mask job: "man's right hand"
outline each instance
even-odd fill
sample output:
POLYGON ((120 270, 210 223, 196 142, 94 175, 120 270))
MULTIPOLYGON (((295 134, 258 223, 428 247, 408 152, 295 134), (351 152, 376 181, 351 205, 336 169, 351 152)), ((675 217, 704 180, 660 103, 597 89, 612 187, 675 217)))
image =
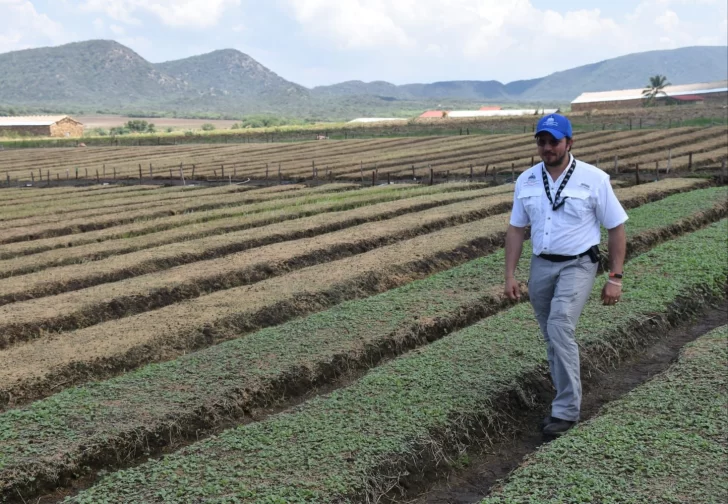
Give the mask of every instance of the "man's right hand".
POLYGON ((506 280, 504 292, 505 295, 508 299, 516 301, 520 300, 520 296, 521 296, 519 283, 515 277, 507 277, 506 280))

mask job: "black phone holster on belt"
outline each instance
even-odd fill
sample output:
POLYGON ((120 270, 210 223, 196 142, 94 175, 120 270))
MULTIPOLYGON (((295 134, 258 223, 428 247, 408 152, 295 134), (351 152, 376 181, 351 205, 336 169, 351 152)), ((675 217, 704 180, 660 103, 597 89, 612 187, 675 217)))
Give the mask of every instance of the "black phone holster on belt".
POLYGON ((601 259, 601 253, 599 247, 599 245, 594 245, 587 251, 587 255, 589 256, 592 263, 599 263, 601 259))

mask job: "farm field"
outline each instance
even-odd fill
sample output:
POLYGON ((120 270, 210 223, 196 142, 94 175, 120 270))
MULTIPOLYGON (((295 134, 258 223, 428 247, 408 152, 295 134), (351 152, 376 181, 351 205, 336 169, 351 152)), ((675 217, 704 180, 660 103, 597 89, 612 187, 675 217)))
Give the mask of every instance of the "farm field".
MULTIPOLYGON (((58 502, 68 495, 68 502, 363 502, 406 484, 407 475, 431 470, 454 450, 506 433, 516 389, 528 392, 543 380, 545 356, 528 303, 512 306, 502 296, 503 241, 512 199, 512 186, 462 182, 431 185, 407 184, 367 187, 345 180, 313 187, 295 184, 257 188, 242 186, 154 188, 150 186, 2 190, 0 216, 0 502, 58 502), (268 416, 265 409, 279 405, 284 412, 268 416), (330 395, 317 392, 320 386, 333 387, 330 395), (83 476, 80 494, 72 489, 83 476)), ((728 193, 703 179, 670 178, 614 190, 629 212, 627 297, 617 313, 598 304, 598 281, 580 333, 587 366, 603 366, 660 335, 660 329, 675 322, 676 309, 690 313, 725 293, 728 193)), ((526 253, 518 271, 524 283, 529 270, 526 253)), ((683 133, 694 141, 704 129, 683 133)))
POLYGON ((728 403, 725 375, 725 364, 728 359, 728 326, 721 326, 684 347, 678 361, 662 374, 622 399, 608 405, 598 417, 574 430, 537 453, 500 488, 480 504, 502 504, 516 502, 538 502, 549 503, 601 501, 670 503, 675 502, 726 502, 728 494, 724 471, 728 434, 728 420, 725 414, 728 403))
MULTIPOLYGON (((223 182, 250 180, 271 183, 282 181, 332 181, 378 183, 388 181, 421 181, 432 176, 438 179, 470 179, 482 180, 490 176, 506 178, 531 166, 533 137, 527 133, 519 135, 488 135, 312 141, 278 144, 170 145, 131 147, 53 148, 10 150, 0 153, 0 173, 11 186, 25 183, 56 184, 67 180, 85 182, 131 180, 170 180, 190 182, 198 180, 223 182)), ((685 172, 702 169, 720 169, 721 163, 728 155, 728 129, 724 126, 686 127, 656 130, 643 129, 630 131, 591 131, 577 134, 574 152, 579 158, 613 172, 632 172, 639 166, 642 171, 655 173, 655 162, 662 172, 685 172)))

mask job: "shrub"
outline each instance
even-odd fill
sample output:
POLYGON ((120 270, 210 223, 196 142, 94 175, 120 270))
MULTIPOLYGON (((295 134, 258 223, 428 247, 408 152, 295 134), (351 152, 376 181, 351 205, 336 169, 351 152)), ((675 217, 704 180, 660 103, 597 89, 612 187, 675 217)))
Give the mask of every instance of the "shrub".
POLYGON ((204 131, 211 131, 216 129, 214 125, 210 123, 206 123, 202 125, 201 128, 204 131))

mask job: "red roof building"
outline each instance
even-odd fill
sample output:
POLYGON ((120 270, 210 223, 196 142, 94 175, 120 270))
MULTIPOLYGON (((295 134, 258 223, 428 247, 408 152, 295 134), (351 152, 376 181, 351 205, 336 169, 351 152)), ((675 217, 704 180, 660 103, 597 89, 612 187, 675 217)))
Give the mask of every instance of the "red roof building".
POLYGON ((502 107, 498 106, 484 106, 479 109, 479 110, 484 111, 491 111, 502 110, 502 107))
POLYGON ((418 117, 422 118, 442 118, 445 111, 435 110, 431 110, 425 112, 418 117))

